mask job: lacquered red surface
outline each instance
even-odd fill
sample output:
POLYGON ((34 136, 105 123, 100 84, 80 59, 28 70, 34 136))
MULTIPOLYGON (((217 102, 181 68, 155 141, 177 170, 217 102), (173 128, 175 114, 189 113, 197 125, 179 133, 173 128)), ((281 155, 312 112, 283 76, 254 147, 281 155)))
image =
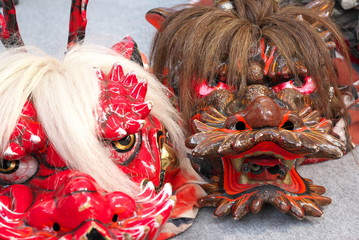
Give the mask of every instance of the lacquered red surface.
POLYGON ((31 101, 27 101, 3 157, 2 164, 3 170, 0 171, 0 224, 5 227, 0 227, 0 239, 16 238, 20 239, 95 239, 101 235, 110 239, 124 239, 129 236, 135 239, 154 239, 159 233, 168 218, 175 203, 175 199, 172 195, 171 187, 166 184, 158 194, 155 186, 161 187, 164 183, 160 180, 161 166, 159 136, 165 134, 164 128, 159 120, 149 115, 152 104, 146 101, 147 83, 139 78, 133 73, 125 75, 120 65, 115 65, 109 75, 105 75, 101 71, 96 70, 102 93, 100 97, 100 105, 98 116, 100 135, 106 147, 110 148, 112 158, 121 170, 129 175, 134 182, 140 183, 145 179, 154 183, 150 183, 143 193, 135 197, 131 197, 121 192, 108 192, 101 188, 91 176, 69 168, 53 146, 48 140, 39 120, 34 106, 31 101), (114 149, 112 142, 118 141, 131 135, 135 136, 134 146, 129 150, 120 152, 114 149), (7 173, 5 167, 16 166, 14 172, 7 173))
POLYGON ((87 23, 87 10, 88 0, 72 0, 70 16, 69 30, 68 43, 68 48, 70 48, 77 43, 83 41, 85 35, 87 23))

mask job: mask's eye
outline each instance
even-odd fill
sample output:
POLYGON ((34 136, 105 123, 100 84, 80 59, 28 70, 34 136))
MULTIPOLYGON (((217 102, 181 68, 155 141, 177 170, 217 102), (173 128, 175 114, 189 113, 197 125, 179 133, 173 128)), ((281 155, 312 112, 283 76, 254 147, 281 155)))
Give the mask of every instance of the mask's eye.
POLYGON ((216 74, 213 80, 208 82, 208 86, 213 87, 219 87, 219 88, 223 86, 227 86, 225 85, 226 83, 226 79, 222 77, 217 74, 217 76, 216 74))
POLYGON ((212 92, 213 91, 220 89, 232 89, 227 84, 223 82, 218 80, 219 79, 214 79, 214 81, 209 82, 206 80, 199 84, 196 88, 197 95, 198 97, 202 97, 206 96, 212 92))
POLYGON ((213 80, 209 81, 208 82, 208 86, 216 88, 223 88, 226 86, 227 76, 227 72, 228 72, 227 68, 227 64, 223 63, 218 66, 216 75, 215 75, 213 80))
POLYGON ((10 174, 15 172, 19 168, 20 162, 21 161, 17 160, 12 161, 3 159, 0 163, 0 173, 6 174, 10 174))
POLYGON ((142 140, 141 134, 140 133, 136 133, 136 134, 129 135, 117 141, 113 141, 109 143, 112 144, 107 146, 110 147, 111 151, 111 157, 116 164, 126 166, 133 161, 138 154, 139 154, 139 150, 141 146, 142 140))
POLYGON ((8 183, 12 184, 13 183, 23 183, 27 181, 35 175, 38 169, 38 161, 33 156, 29 155, 30 156, 25 156, 24 158, 17 160, 11 160, 1 159, 0 162, 0 182, 8 183))
POLYGON ((131 134, 117 141, 113 141, 112 144, 113 147, 116 151, 121 153, 130 151, 133 147, 135 144, 136 140, 136 136, 133 134, 131 134))
POLYGON ((291 88, 296 90, 303 94, 308 95, 316 91, 316 85, 314 81, 310 76, 306 76, 301 79, 287 81, 271 87, 277 93, 282 90, 284 89, 291 88))
POLYGON ((233 90, 233 87, 227 85, 227 80, 228 68, 226 63, 221 63, 217 68, 215 73, 213 77, 209 76, 208 78, 202 79, 202 82, 201 82, 196 86, 195 91, 196 92, 198 97, 204 97, 206 96, 213 91, 220 89, 224 89, 233 90))

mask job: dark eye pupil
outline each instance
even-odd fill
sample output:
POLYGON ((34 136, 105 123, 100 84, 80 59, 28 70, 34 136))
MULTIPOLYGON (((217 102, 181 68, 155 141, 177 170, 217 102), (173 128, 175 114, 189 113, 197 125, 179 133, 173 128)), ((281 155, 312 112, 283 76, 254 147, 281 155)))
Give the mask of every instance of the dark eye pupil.
POLYGON ((127 136, 123 138, 118 141, 121 145, 126 146, 130 144, 131 142, 131 136, 127 136))
POLYGON ((1 166, 1 168, 6 169, 8 169, 11 165, 10 161, 6 160, 3 160, 1 166))
POLYGON ((224 82, 218 74, 216 75, 215 75, 214 79, 209 81, 208 84, 210 87, 217 87, 221 82, 224 83, 224 82))
POLYGON ((305 82, 303 78, 298 78, 300 79, 297 78, 293 80, 293 85, 296 87, 303 87, 304 83, 305 82))
POLYGON ((113 141, 112 144, 112 145, 117 152, 121 152, 121 153, 130 151, 135 144, 136 140, 136 139, 135 135, 131 134, 133 135, 129 135, 117 141, 113 141))
POLYGON ((19 168, 19 164, 20 162, 18 160, 12 161, 7 160, 3 159, 1 160, 0 161, 0 172, 5 174, 9 174, 13 173, 19 168))

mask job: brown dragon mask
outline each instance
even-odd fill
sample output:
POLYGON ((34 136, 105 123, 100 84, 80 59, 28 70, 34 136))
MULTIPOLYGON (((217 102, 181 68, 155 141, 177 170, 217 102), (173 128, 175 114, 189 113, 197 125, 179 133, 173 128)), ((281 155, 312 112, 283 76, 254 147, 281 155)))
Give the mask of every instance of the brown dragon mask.
POLYGON ((239 219, 249 212, 255 213, 261 210, 263 203, 269 202, 283 212, 287 212, 300 219, 307 215, 318 216, 323 214, 319 207, 331 203, 330 199, 320 195, 326 191, 322 186, 313 185, 310 180, 301 178, 295 168, 304 158, 337 158, 342 157, 346 149, 344 143, 331 134, 333 124, 330 120, 320 117, 320 113, 312 108, 310 98, 294 89, 287 88, 276 93, 271 89, 263 85, 250 85, 242 98, 225 89, 214 91, 202 99, 198 105, 200 110, 193 118, 193 127, 196 133, 188 138, 186 142, 187 147, 192 148, 192 159, 200 172, 212 180, 212 183, 204 186, 209 195, 199 201, 201 206, 216 206, 215 215, 222 215, 232 212, 234 219, 239 219))
POLYGON ((340 51, 346 60, 347 55, 341 35, 328 17, 335 2, 324 0, 310 2, 306 8, 289 6, 281 8, 276 1, 266 0, 226 0, 215 1, 214 5, 196 5, 177 10, 155 9, 148 12, 147 19, 159 29, 152 48, 152 66, 157 77, 174 90, 178 98, 178 106, 184 117, 190 134, 186 141, 186 146, 192 150, 190 157, 195 168, 209 183, 202 186, 209 195, 199 200, 199 205, 216 207, 215 216, 230 214, 238 220, 249 212, 256 213, 260 211, 264 203, 270 203, 281 211, 302 219, 306 216, 322 216, 321 207, 330 203, 330 198, 322 196, 325 191, 324 187, 313 185, 311 180, 302 178, 295 168, 304 161, 309 162, 315 159, 333 159, 342 157, 347 151, 346 128, 336 131, 345 120, 345 110, 333 60, 336 51, 340 51))

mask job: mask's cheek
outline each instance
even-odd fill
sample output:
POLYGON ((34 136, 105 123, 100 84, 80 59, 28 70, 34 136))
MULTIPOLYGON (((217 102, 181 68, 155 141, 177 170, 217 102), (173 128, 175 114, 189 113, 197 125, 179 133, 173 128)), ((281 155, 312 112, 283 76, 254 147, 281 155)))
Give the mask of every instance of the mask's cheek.
POLYGON ((22 184, 15 184, 0 190, 0 204, 2 204, 8 208, 3 210, 1 213, 4 217, 6 216, 10 219, 15 219, 13 218, 19 219, 20 217, 19 213, 23 213, 33 204, 34 198, 33 193, 30 187, 26 185, 22 184))

